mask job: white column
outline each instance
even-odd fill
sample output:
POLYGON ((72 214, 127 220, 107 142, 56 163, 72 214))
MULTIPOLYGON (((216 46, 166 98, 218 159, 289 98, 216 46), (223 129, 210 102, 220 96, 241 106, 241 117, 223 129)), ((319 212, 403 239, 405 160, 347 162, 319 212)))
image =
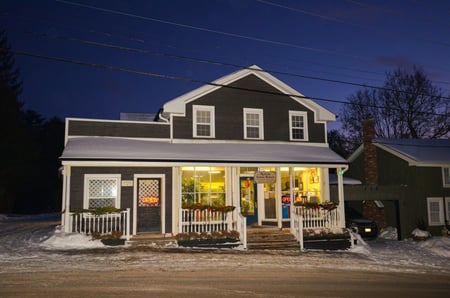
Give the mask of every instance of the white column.
POLYGON ((341 228, 345 227, 345 217, 344 198, 344 194, 343 179, 343 175, 346 170, 346 168, 344 169, 338 168, 336 169, 338 181, 338 195, 339 203, 338 208, 340 217, 339 220, 339 224, 341 228))
POLYGON ((276 179, 275 192, 275 196, 276 204, 275 202, 276 208, 276 214, 279 228, 282 228, 282 210, 281 191, 281 174, 280 167, 276 167, 276 179))
POLYGON ((64 228, 64 232, 68 233, 69 232, 70 224, 70 220, 71 220, 69 215, 70 211, 70 195, 71 175, 71 167, 65 164, 64 169, 64 174, 65 186, 65 190, 63 194, 63 203, 65 200, 64 209, 64 224, 63 222, 64 228))

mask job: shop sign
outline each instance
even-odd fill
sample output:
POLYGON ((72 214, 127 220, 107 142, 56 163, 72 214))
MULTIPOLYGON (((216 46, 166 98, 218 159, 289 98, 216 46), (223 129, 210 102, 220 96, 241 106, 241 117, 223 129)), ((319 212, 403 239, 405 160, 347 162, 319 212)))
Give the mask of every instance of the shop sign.
POLYGON ((124 187, 132 187, 133 185, 133 180, 122 180, 121 182, 121 186, 124 187))
POLYGON ((275 183, 276 181, 276 173, 274 172, 269 172, 261 171, 259 172, 255 172, 254 177, 255 183, 275 183))

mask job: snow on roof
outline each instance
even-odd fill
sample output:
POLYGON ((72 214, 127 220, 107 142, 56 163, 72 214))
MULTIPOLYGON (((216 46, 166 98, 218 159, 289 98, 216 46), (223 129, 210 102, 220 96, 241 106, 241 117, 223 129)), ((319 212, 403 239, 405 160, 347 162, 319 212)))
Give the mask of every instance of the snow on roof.
MULTIPOLYGON (((346 185, 359 185, 363 183, 359 180, 352 178, 343 176, 343 184, 346 185)), ((338 183, 338 178, 337 174, 331 173, 329 175, 329 184, 332 185, 337 185, 338 183)))
POLYGON ((410 165, 427 166, 441 166, 450 165, 450 139, 374 139, 374 144, 380 148, 385 150, 409 162, 410 165))
POLYGON ((218 162, 259 163, 277 163, 304 164, 308 163, 333 164, 347 164, 344 159, 327 147, 294 144, 238 143, 175 143, 130 139, 124 139, 101 137, 82 137, 69 139, 60 159, 68 161, 73 160, 125 161, 155 161, 178 162, 218 162))

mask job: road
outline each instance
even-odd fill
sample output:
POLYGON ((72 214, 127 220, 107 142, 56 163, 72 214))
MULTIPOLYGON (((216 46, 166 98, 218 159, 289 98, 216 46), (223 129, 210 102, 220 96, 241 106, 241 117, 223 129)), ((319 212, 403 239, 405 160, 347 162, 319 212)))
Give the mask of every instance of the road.
MULTIPOLYGON (((16 272, 4 272, 0 274, 0 297, 450 297, 450 286, 448 274, 430 273, 415 273, 350 270, 283 267, 267 265, 259 268, 248 266, 225 266, 225 268, 210 266, 194 266, 190 268, 178 268, 171 270, 158 263, 129 269, 123 266, 116 268, 110 265, 108 270, 101 266, 99 270, 94 270, 89 265, 87 271, 78 266, 74 270, 63 265, 60 271, 46 269, 16 272)), ((172 257, 168 252, 167 257, 172 257)))

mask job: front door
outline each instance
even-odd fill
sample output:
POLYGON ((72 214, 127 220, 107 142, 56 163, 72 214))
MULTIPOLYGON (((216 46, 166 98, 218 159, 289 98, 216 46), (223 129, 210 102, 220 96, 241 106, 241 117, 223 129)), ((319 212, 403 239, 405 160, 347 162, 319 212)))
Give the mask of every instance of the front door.
POLYGON ((161 233, 161 184, 162 178, 137 178, 137 233, 141 233, 152 232, 161 233))
POLYGON ((240 177, 240 183, 241 211, 242 215, 247 218, 247 225, 251 225, 258 222, 258 213, 257 206, 258 208, 257 197, 257 185, 254 181, 254 177, 240 177))

